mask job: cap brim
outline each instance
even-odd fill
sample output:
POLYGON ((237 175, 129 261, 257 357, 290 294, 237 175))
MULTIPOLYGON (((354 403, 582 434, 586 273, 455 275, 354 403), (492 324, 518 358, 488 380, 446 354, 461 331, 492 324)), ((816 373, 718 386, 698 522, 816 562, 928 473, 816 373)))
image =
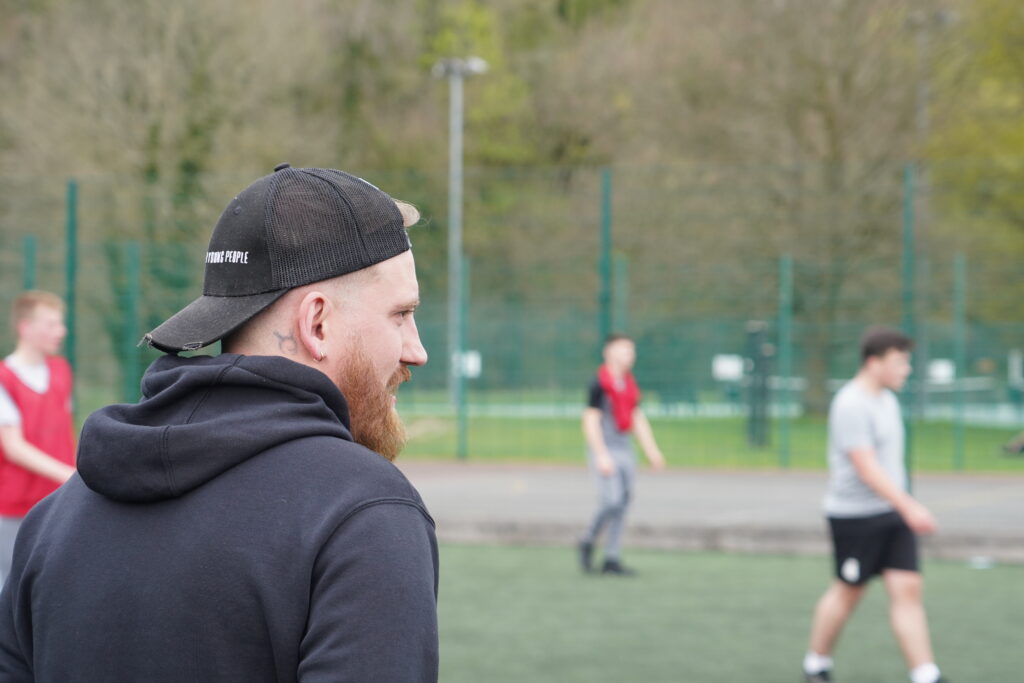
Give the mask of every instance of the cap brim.
POLYGON ((202 296, 191 303, 146 335, 142 341, 164 352, 174 352, 195 350, 216 342, 233 331, 286 293, 286 289, 254 295, 225 297, 217 296, 202 296))

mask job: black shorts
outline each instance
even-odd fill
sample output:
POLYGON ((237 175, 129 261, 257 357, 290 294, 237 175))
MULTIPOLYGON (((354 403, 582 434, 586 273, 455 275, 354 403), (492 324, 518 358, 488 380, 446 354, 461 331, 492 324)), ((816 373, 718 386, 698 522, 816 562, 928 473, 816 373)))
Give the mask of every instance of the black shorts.
POLYGON ((867 517, 845 518, 828 517, 834 548, 835 576, 849 585, 863 585, 873 577, 888 569, 919 571, 917 537, 895 511, 867 517))

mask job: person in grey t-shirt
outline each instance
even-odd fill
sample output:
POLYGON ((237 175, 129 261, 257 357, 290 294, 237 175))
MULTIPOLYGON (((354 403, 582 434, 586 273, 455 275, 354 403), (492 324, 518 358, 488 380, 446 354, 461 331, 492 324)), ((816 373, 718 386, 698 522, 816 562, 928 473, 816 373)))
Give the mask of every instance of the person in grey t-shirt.
POLYGON ((923 582, 918 566, 917 535, 931 533, 937 526, 930 511, 908 494, 904 460, 905 437, 900 408, 894 392, 900 390, 911 372, 910 355, 912 340, 897 331, 874 327, 866 332, 861 343, 862 365, 857 375, 834 396, 829 413, 828 430, 829 483, 824 505, 833 541, 836 578, 816 605, 810 637, 809 650, 803 662, 807 682, 831 681, 832 651, 839 636, 873 576, 881 575, 889 597, 890 621, 909 668, 911 683, 938 683, 944 680, 934 661, 926 616, 921 597, 923 582))
POLYGON ((634 341, 623 335, 611 334, 606 341, 603 350, 603 362, 590 388, 587 407, 584 411, 582 425, 588 448, 588 458, 598 483, 599 505, 587 532, 579 543, 580 563, 585 572, 591 571, 594 547, 600 534, 607 529, 602 572, 615 575, 628 575, 634 573, 620 563, 621 539, 626 511, 631 500, 636 460, 632 444, 632 432, 636 436, 653 468, 660 470, 664 467, 664 458, 655 440, 649 423, 639 405, 640 393, 632 374, 636 354, 634 341))
POLYGON ((899 403, 892 391, 885 389, 875 392, 859 381, 850 381, 835 396, 830 407, 828 441, 829 486, 824 503, 824 510, 829 517, 841 518, 862 517, 893 511, 894 507, 858 475, 857 468, 848 453, 866 445, 872 446, 875 459, 889 481, 902 492, 906 489, 904 430, 899 403))

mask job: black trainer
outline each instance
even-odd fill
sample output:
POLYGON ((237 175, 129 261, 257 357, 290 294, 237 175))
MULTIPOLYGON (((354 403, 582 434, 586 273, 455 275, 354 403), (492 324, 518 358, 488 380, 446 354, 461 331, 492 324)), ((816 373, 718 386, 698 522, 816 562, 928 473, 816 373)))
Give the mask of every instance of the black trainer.
POLYGON ((631 576, 635 575, 635 571, 622 565, 617 559, 606 559, 602 567, 602 573, 623 576, 631 576))
POLYGON ((835 683, 831 675, 831 670, 827 669, 814 674, 805 673, 805 683, 835 683))
POLYGON ((582 571, 586 573, 589 573, 593 571, 592 561, 593 551, 593 544, 586 541, 581 541, 578 545, 579 559, 582 571))

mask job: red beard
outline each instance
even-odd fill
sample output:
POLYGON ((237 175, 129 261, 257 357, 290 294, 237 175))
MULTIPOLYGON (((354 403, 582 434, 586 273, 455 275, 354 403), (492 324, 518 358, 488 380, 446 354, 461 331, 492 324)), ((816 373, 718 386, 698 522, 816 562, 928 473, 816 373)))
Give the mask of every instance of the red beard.
POLYGON ((402 450, 407 440, 405 428, 394 406, 394 397, 399 385, 411 378, 411 371, 405 366, 400 366, 389 380, 386 386, 381 385, 370 360, 362 349, 358 347, 340 370, 337 383, 348 403, 352 435, 356 442, 376 452, 389 461, 394 461, 402 450))

